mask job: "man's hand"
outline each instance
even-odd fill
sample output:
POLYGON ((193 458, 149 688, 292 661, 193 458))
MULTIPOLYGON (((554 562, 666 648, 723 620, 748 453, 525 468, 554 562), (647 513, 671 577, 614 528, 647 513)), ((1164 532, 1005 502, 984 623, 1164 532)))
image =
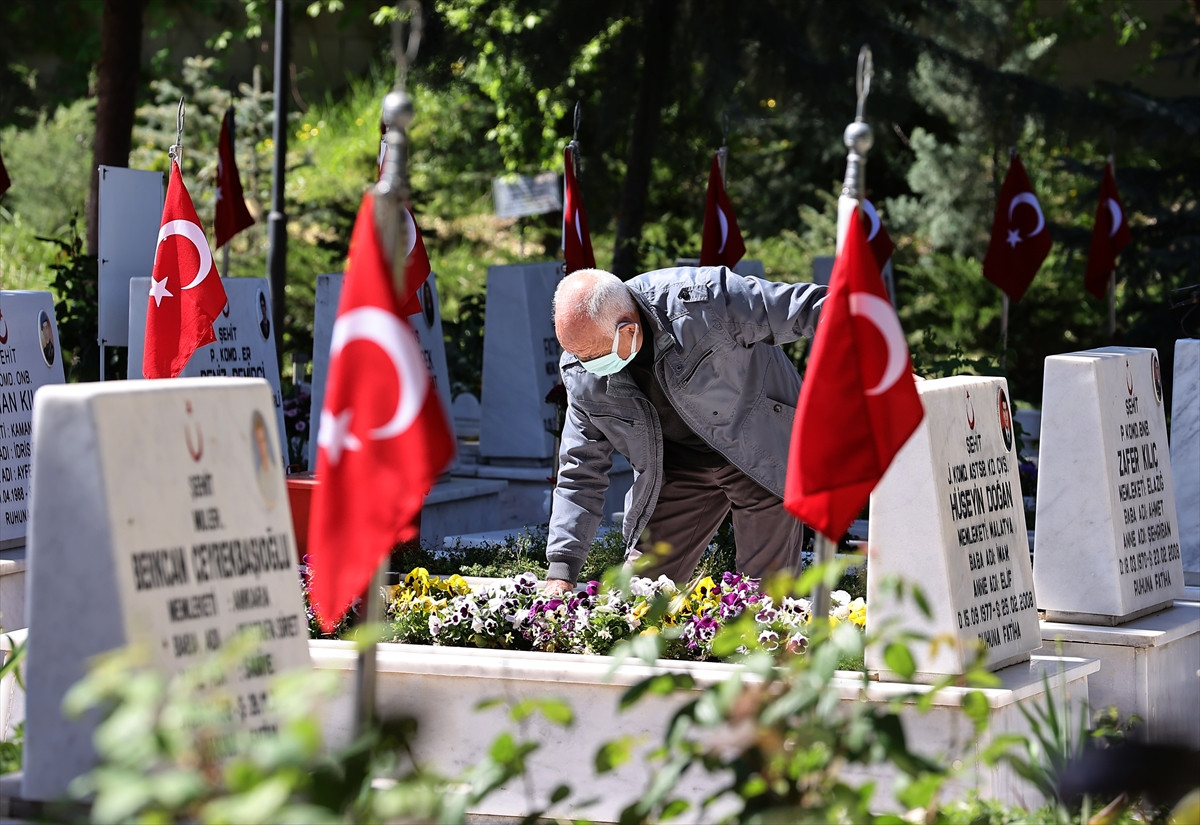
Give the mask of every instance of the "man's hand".
POLYGON ((547 596, 555 596, 568 594, 574 591, 575 585, 568 581, 560 579, 547 579, 543 594, 547 596))

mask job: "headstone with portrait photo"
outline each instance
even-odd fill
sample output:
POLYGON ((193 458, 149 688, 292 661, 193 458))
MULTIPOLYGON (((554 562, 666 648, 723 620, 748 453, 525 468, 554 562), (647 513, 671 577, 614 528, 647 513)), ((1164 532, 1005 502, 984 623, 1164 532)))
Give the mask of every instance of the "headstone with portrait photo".
MULTIPOLYGON (((342 273, 318 275, 314 313, 313 358, 308 466, 315 471, 321 410, 323 405, 329 366, 332 332, 336 319, 343 279, 342 273)), ((406 319, 416 333, 424 360, 434 379, 448 422, 452 422, 451 414, 450 385, 439 299, 435 275, 431 274, 418 290, 417 295, 422 311, 406 319)))
POLYGON ((91 657, 124 646, 141 646, 153 668, 170 675, 213 655, 245 630, 261 634, 238 666, 228 672, 218 694, 228 697, 231 726, 254 733, 269 733, 274 724, 266 694, 273 674, 309 666, 307 626, 284 476, 273 447, 277 440, 272 388, 259 378, 184 378, 169 381, 97 382, 43 388, 35 399, 33 476, 29 536, 29 615, 23 796, 37 800, 61 798, 70 782, 92 766, 95 716, 66 720, 61 706, 65 692, 85 675, 91 657))
POLYGON ((1047 357, 1045 362, 1035 535, 1035 578, 1038 606, 1053 621, 1114 626, 1168 607, 1183 594, 1183 573, 1174 485, 1168 446, 1160 366, 1157 352, 1150 348, 1107 347, 1047 357))
MULTIPOLYGON (((1041 645, 1007 381, 996 377, 958 376, 916 383, 926 414, 921 424, 897 455, 871 496, 869 530, 868 622, 872 628, 893 626, 924 635, 925 640, 912 645, 919 681, 965 672, 978 652, 992 671, 1025 660, 1041 645), (932 614, 926 616, 911 598, 898 598, 888 581, 896 577, 921 590, 932 614)), ((880 649, 870 646, 865 665, 886 680, 892 678, 880 649)))
MULTIPOLYGON (((284 424, 282 391, 275 337, 271 328, 273 318, 269 282, 264 278, 223 278, 222 282, 227 296, 227 304, 214 326, 217 341, 197 350, 181 372, 181 377, 260 377, 267 381, 272 390, 275 407, 276 428, 279 434, 278 451, 285 467, 291 463, 284 424)), ((130 378, 140 378, 145 342, 144 334, 150 283, 150 278, 131 278, 130 282, 128 371, 130 378)))
MULTIPOLYGON (((27 529, 29 489, 32 464, 32 416, 34 396, 40 387, 64 383, 64 370, 52 295, 42 291, 0 291, 0 550, 24 546, 27 529)), ((12 611, 0 604, 1 621, 14 628, 12 611)))
POLYGON ((1181 552, 1186 587, 1200 586, 1200 371, 1200 339, 1179 339, 1175 341, 1170 440, 1170 452, 1175 488, 1181 552))

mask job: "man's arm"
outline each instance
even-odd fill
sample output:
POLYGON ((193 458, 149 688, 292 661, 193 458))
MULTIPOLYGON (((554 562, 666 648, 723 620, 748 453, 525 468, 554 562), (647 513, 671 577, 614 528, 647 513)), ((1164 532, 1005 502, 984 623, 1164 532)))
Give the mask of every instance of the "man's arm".
POLYGON ((753 276, 743 276, 722 268, 723 279, 718 284, 723 288, 728 318, 734 326, 734 336, 746 346, 760 341, 773 344, 785 344, 802 338, 810 338, 814 335, 827 290, 825 286, 812 283, 787 283, 771 281, 753 276))
POLYGON ((547 584, 560 589, 570 589, 577 580, 603 516, 603 506, 609 483, 608 474, 612 464, 612 447, 602 433, 588 422, 573 404, 569 403, 559 450, 559 463, 553 497, 546 554, 549 564, 547 584))

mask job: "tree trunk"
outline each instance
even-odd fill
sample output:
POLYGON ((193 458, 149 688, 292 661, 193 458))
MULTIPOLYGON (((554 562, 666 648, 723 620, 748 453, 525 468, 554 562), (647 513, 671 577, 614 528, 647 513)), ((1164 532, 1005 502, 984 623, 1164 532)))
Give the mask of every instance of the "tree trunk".
POLYGON ((651 0, 645 8, 643 23, 642 70, 627 162, 627 170, 620 196, 612 272, 625 281, 637 275, 639 266, 638 249, 643 228, 652 163, 662 120, 662 104, 668 80, 674 27, 678 6, 677 0, 651 0))
POLYGON ((89 254, 98 254, 98 167, 102 165, 124 167, 128 165, 137 97, 140 67, 144 9, 148 0, 104 0, 101 28, 101 50, 97 68, 95 129, 87 214, 87 245, 89 254))

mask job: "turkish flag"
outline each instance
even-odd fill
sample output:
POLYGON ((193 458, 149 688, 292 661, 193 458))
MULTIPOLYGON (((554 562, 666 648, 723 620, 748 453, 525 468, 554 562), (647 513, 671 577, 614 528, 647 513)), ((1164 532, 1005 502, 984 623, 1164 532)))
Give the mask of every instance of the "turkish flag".
POLYGON ((1024 294, 1050 250, 1052 242, 1042 209, 1018 154, 1014 153, 1000 192, 994 217, 990 243, 983 262, 983 275, 1000 288, 1014 301, 1019 301, 1024 294))
POLYGON ((151 279, 146 321, 142 373, 147 378, 177 377, 196 350, 216 340, 213 324, 227 303, 227 297, 203 229, 182 179, 178 163, 172 159, 171 169, 151 279))
POLYGON ((255 223, 246 206, 236 162, 234 113, 231 105, 226 111, 223 119, 219 138, 216 199, 214 225, 216 245, 218 249, 239 232, 255 223))
POLYGON ((356 598, 362 595, 374 571, 395 545, 418 535, 414 522, 432 485, 453 457, 454 440, 415 332, 404 319, 389 267, 376 235, 372 193, 365 194, 352 236, 349 261, 332 336, 328 377, 320 423, 316 475, 318 483, 313 496, 309 538, 310 596, 321 626, 327 632, 337 625, 356 598))
MULTIPOLYGON (((415 222, 415 217, 408 206, 407 245, 405 280, 405 286, 401 295, 402 315, 407 316, 421 313, 422 309, 417 294, 420 288, 427 278, 431 276, 431 266, 421 233, 415 222)), ((386 134, 386 127, 381 121, 381 138, 378 159, 378 176, 382 176, 384 162, 387 152, 386 140, 382 136, 386 134)))
POLYGON ((427 254, 422 235, 416 223, 411 207, 406 207, 405 214, 408 220, 407 229, 407 247, 405 277, 405 292, 401 295, 402 315, 408 316, 421 313, 422 308, 417 295, 420 288, 429 277, 433 277, 431 271, 431 265, 427 254))
POLYGON ((734 268, 744 255, 746 250, 731 204, 725 190, 719 167, 719 152, 714 155, 710 171, 702 232, 702 244, 699 262, 701 266, 723 266, 734 268))
POLYGON ((562 248, 564 252, 565 268, 567 274, 580 269, 595 268, 596 264, 591 243, 583 200, 575 174, 572 148, 569 144, 564 151, 564 197, 562 239, 562 248))
POLYGON ((1131 241, 1131 234, 1116 186, 1111 163, 1106 163, 1105 170, 1099 193, 1099 197, 1085 275, 1085 289, 1099 299, 1103 299, 1107 291, 1110 273, 1115 269, 1117 256, 1131 241))
POLYGON ((11 187, 11 181, 1 158, 0 159, 0 197, 11 187))
POLYGON ((886 230, 883 226, 875 208, 869 200, 863 199, 862 208, 865 216, 869 221, 867 240, 872 252, 881 271, 894 252, 894 244, 886 230))
POLYGON ((799 398, 790 447, 784 498, 785 509, 832 540, 838 542, 865 505, 870 494, 897 453, 918 426, 925 413, 916 389, 904 334, 884 288, 878 265, 868 245, 860 210, 854 210, 842 251, 835 262, 799 398))

